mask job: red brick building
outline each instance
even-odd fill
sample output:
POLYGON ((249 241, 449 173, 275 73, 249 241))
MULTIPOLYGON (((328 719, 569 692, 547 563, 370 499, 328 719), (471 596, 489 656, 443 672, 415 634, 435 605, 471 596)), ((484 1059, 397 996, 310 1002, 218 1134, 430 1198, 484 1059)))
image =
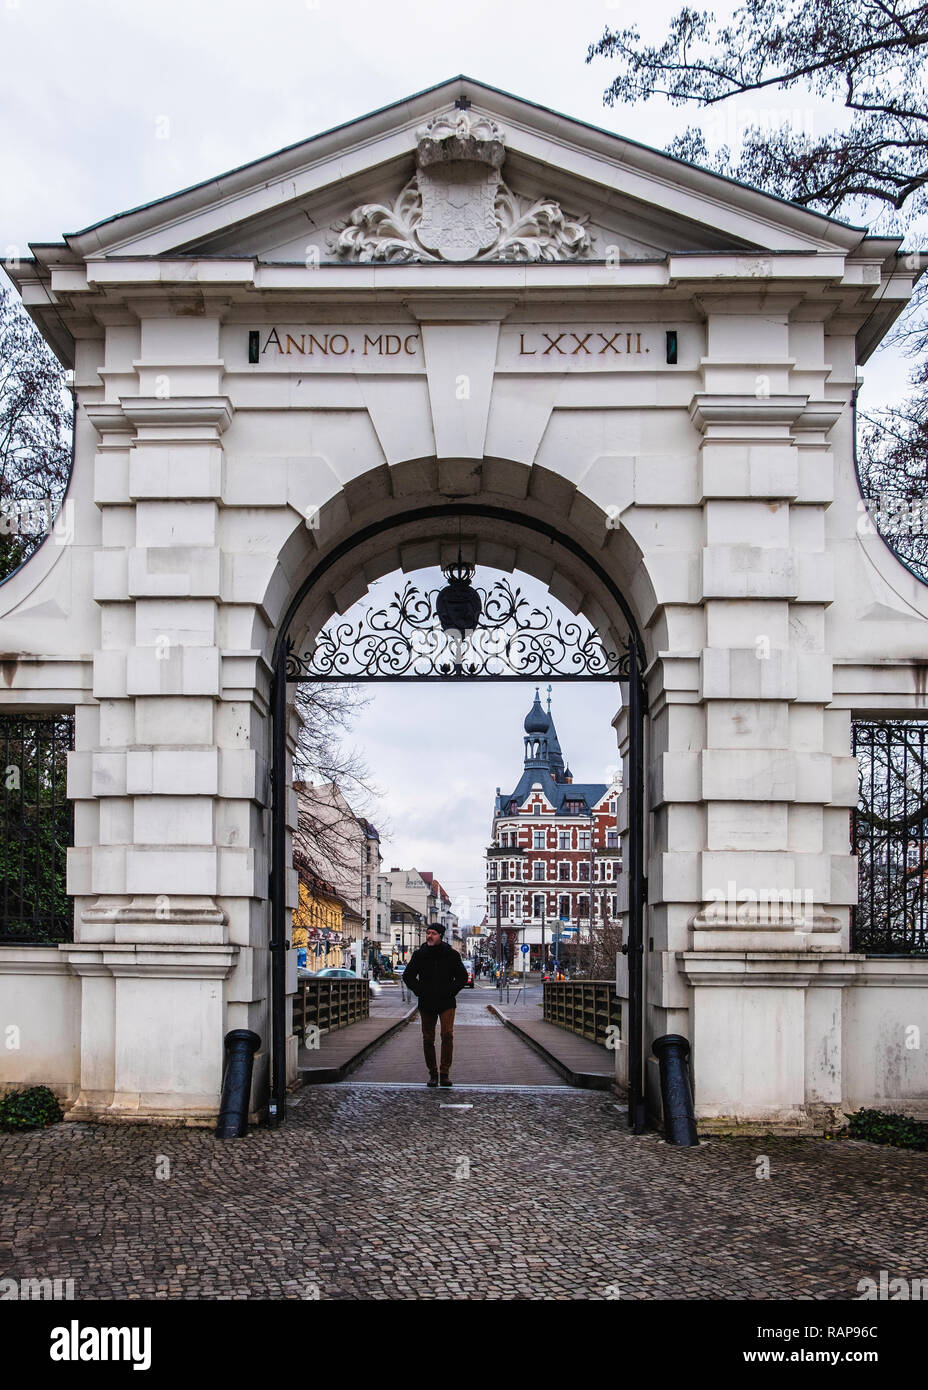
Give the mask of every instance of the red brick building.
POLYGON ((535 967, 552 958, 554 942, 560 936, 560 956, 564 958, 570 941, 587 940, 600 922, 617 917, 621 859, 617 821, 621 783, 578 783, 565 763, 550 710, 543 709, 537 688, 534 703, 524 722, 524 762, 522 775, 513 793, 496 795, 490 844, 485 858, 491 955, 498 921, 510 960, 519 963, 522 943, 530 945, 529 960, 535 967))

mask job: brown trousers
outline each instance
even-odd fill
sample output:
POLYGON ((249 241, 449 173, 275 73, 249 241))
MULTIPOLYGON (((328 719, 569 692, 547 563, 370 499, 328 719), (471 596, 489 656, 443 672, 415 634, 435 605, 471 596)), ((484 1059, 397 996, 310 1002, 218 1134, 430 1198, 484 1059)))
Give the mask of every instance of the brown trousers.
POLYGON ((453 1056, 453 1030, 456 1009, 452 1007, 438 1014, 426 1012, 420 1008, 424 1057, 430 1075, 440 1074, 446 1076, 450 1075, 453 1056), (440 1017, 441 1057, 440 1070, 436 1063, 435 1031, 440 1017))

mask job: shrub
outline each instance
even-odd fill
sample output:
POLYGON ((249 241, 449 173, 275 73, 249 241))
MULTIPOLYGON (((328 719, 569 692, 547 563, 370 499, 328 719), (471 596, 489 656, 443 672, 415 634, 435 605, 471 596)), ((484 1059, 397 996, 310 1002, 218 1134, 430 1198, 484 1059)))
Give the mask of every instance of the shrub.
POLYGON ((878 1110, 862 1109, 849 1115, 848 1138, 924 1151, 928 1151, 928 1124, 919 1121, 912 1117, 878 1110))
POLYGON ((63 1113, 56 1098, 47 1086, 36 1086, 21 1091, 11 1092, 0 1098, 0 1130, 28 1129, 42 1127, 62 1120, 63 1113))

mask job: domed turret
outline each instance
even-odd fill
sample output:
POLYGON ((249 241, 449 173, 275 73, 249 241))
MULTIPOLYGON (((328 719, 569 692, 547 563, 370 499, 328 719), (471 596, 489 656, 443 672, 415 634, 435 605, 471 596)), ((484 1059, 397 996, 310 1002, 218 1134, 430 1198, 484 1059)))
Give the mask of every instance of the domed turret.
POLYGON ((546 768, 548 755, 547 738, 551 723, 549 715, 543 710, 540 700, 537 687, 532 707, 524 721, 524 754, 525 766, 540 769, 546 768))
POLYGON ((540 701, 538 688, 536 688, 534 703, 524 722, 524 730, 526 734, 547 734, 550 724, 550 717, 543 709, 540 701))

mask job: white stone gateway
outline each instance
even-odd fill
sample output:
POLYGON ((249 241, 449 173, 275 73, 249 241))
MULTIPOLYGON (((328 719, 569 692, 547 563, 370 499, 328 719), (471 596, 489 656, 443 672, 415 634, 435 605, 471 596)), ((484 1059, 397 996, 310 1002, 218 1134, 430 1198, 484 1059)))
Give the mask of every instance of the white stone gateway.
MULTIPOLYGON (((849 731, 854 713, 912 716, 925 712, 928 591, 860 520, 852 411, 858 371, 906 303, 922 266, 897 243, 798 208, 461 77, 385 110, 35 251, 11 273, 42 332, 76 377, 76 440, 67 541, 53 535, 0 589, 1 712, 75 710, 68 788, 77 813, 69 867, 75 939, 57 946, 0 945, 0 1023, 19 1027, 21 1046, 0 1050, 4 1084, 49 1083, 71 1104, 70 1117, 212 1123, 217 1115, 224 1033, 245 1026, 260 1034, 252 1111, 266 1112, 270 1082, 270 698, 273 656, 287 607, 310 573, 326 565, 290 627, 299 647, 387 573, 452 559, 460 538, 478 563, 538 576, 556 597, 620 641, 629 630, 609 590, 622 593, 644 646, 647 694, 645 761, 645 1044, 671 1031, 689 1037, 700 1125, 816 1128, 859 1104, 928 1111, 926 1048, 905 1048, 914 1024, 928 1037, 928 959, 869 959, 848 949, 858 879, 847 826, 858 789, 849 731)), ((646 1067, 649 1107, 659 1111, 654 1059, 646 1067)), ((630 749, 624 708, 615 721, 623 757, 630 749)))

